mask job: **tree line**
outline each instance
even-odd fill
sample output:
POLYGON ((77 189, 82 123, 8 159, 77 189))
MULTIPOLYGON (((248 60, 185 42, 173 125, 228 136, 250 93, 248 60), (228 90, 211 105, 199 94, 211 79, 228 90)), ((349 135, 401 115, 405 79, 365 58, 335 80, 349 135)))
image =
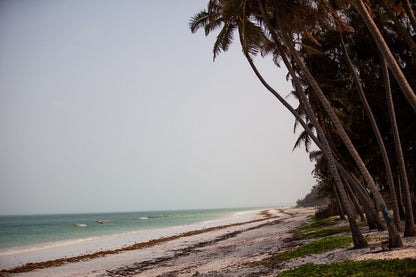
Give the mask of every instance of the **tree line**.
POLYGON ((314 173, 321 191, 332 194, 348 219, 355 248, 367 247, 367 243, 357 224, 357 214, 366 219, 370 229, 389 230, 389 247, 402 247, 400 231, 404 231, 404 236, 416 236, 413 207, 415 194, 416 136, 416 41, 415 1, 403 0, 209 0, 206 8, 192 17, 189 23, 192 33, 201 29, 208 35, 217 30, 217 37, 213 47, 214 60, 222 52, 226 52, 235 39, 240 43, 243 55, 259 80, 295 118, 295 125, 304 128, 294 146, 304 145, 315 165, 314 173), (298 101, 296 106, 289 104, 276 87, 271 86, 256 66, 255 59, 271 56, 276 66, 285 65, 294 89, 292 93, 298 101))

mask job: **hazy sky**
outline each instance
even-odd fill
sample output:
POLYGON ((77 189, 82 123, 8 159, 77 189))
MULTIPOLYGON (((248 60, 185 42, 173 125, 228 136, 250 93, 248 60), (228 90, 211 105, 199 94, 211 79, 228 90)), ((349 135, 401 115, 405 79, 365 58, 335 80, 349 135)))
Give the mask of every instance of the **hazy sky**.
MULTIPOLYGON (((216 33, 207 38, 202 31, 192 35, 188 26, 189 18, 206 6, 207 0, 137 0, 133 1, 85 0, 1 0, 0 6, 0 214, 120 211, 277 205, 295 201, 306 194, 314 183, 311 173, 312 166, 303 150, 291 151, 297 136, 293 134, 293 118, 260 84, 242 55, 237 41, 230 51, 212 61, 212 48, 216 33)), ((259 67, 272 84, 286 97, 292 86, 285 81, 285 71, 258 60, 259 67)))

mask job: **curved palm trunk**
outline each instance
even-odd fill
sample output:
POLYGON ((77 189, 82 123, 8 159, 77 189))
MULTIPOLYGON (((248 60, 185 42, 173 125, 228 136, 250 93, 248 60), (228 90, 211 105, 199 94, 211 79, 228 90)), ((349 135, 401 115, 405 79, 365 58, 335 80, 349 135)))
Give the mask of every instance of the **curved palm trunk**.
POLYGON ((331 174, 334 179, 336 187, 335 193, 339 192, 338 193, 340 200, 340 206, 343 207, 348 218, 351 230, 355 248, 363 248, 368 246, 368 245, 361 233, 357 224, 355 220, 355 217, 346 192, 337 168, 336 161, 329 143, 317 119, 312 110, 308 100, 293 69, 288 62, 284 54, 281 54, 282 57, 294 81, 296 89, 301 97, 301 103, 305 108, 307 114, 312 123, 315 127, 319 138, 322 144, 322 149, 325 156, 328 162, 328 166, 331 174))
POLYGON ((368 245, 361 233, 357 224, 346 192, 340 175, 337 168, 337 163, 329 143, 309 102, 297 76, 294 70, 290 64, 285 54, 279 46, 278 50, 294 82, 296 89, 300 96, 300 103, 305 109, 305 111, 317 131, 318 137, 321 143, 321 148, 328 162, 328 166, 331 174, 334 179, 338 193, 339 193, 339 197, 343 205, 349 221, 355 248, 362 248, 368 245))
POLYGON ((399 210, 401 218, 405 218, 404 206, 403 201, 402 193, 400 176, 400 172, 396 172, 396 178, 397 182, 396 190, 396 194, 398 198, 399 208, 399 210))
POLYGON ((404 236, 416 236, 416 230, 414 224, 414 220, 411 199, 410 192, 405 165, 401 144, 400 138, 395 115, 394 107, 390 85, 389 77, 387 67, 382 57, 383 78, 384 77, 386 97, 387 99, 388 111, 392 128, 393 135, 396 153, 397 159, 399 165, 399 169, 402 182, 402 191, 404 195, 406 214, 406 220, 404 236))
POLYGON ((375 208, 372 200, 357 179, 350 173, 346 171, 344 167, 338 166, 339 171, 350 184, 354 186, 355 190, 358 194, 360 200, 363 205, 367 219, 368 226, 370 230, 377 229, 381 231, 386 229, 382 223, 375 208))
MULTIPOLYGON (((350 198, 354 205, 356 210, 360 217, 362 222, 366 221, 365 220, 365 219, 362 207, 357 198, 357 197, 354 192, 351 188, 351 186, 348 181, 344 178, 342 178, 344 183, 347 191, 350 197, 350 198)), ((342 175, 340 176, 342 177, 342 175)))
POLYGON ((379 129, 373 113, 365 95, 361 82, 357 73, 357 71, 350 58, 341 31, 340 32, 340 39, 344 54, 348 65, 353 75, 353 78, 355 83, 362 103, 369 119, 379 147, 380 151, 382 155, 383 161, 385 168, 387 177, 387 181, 393 204, 393 219, 397 229, 400 231, 400 217, 396 194, 395 191, 393 175, 391 168, 390 162, 386 148, 379 129))
POLYGON ((319 101, 321 103, 338 132, 339 136, 351 155, 364 178, 375 199, 377 206, 383 214, 389 230, 389 243, 390 247, 401 247, 403 245, 396 227, 392 223, 392 219, 385 203, 374 181, 348 135, 342 125, 339 119, 332 108, 330 103, 326 97, 318 84, 304 63, 300 56, 294 48, 288 34, 283 31, 282 34, 282 39, 287 48, 295 60, 300 69, 307 79, 319 101))
POLYGON ((345 216, 344 207, 343 203, 340 198, 337 187, 334 183, 333 186, 333 192, 335 196, 336 202, 338 209, 340 219, 345 220, 345 216))
POLYGON ((381 34, 378 28, 370 15, 367 10, 362 0, 354 0, 358 12, 364 21, 367 27, 372 35, 375 42, 384 59, 385 59, 388 66, 396 80, 401 90, 412 107, 416 113, 416 96, 414 92, 403 73, 381 34))
MULTIPOLYGON (((330 172, 332 174, 340 194, 341 201, 343 202, 348 217, 353 239, 355 249, 356 248, 361 248, 369 246, 361 233, 353 215, 345 190, 342 184, 341 179, 338 173, 333 155, 328 143, 324 144, 322 150, 327 157, 330 172)), ((290 110, 292 114, 296 117, 305 129, 308 135, 314 136, 313 132, 309 128, 296 111, 266 82, 257 69, 246 51, 244 51, 246 58, 256 75, 262 83, 284 106, 290 110)), ((242 44, 243 48, 244 46, 243 42, 242 44)))

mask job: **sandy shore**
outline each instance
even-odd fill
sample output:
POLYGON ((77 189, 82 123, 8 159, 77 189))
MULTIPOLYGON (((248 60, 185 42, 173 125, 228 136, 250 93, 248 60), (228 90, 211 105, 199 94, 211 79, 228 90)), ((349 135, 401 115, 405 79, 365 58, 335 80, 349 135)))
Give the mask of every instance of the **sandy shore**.
MULTIPOLYGON (((0 273, 0 275, 11 276, 273 276, 282 271, 308 262, 321 263, 335 262, 350 259, 358 260, 363 259, 394 258, 416 257, 415 239, 404 239, 405 248, 392 251, 384 251, 376 241, 370 248, 356 250, 350 249, 340 249, 318 255, 312 255, 292 260, 278 268, 273 268, 265 266, 252 266, 257 262, 283 251, 296 246, 299 242, 288 242, 287 238, 291 237, 289 231, 307 222, 306 216, 314 213, 314 209, 304 209, 286 208, 284 209, 271 209, 268 214, 264 214, 262 219, 254 222, 229 226, 222 228, 216 228, 161 241, 133 250, 118 251, 99 257, 93 257, 86 260, 67 262, 61 265, 38 269, 22 273, 0 273)), ((375 237, 386 238, 385 232, 364 232, 364 235, 375 237)))

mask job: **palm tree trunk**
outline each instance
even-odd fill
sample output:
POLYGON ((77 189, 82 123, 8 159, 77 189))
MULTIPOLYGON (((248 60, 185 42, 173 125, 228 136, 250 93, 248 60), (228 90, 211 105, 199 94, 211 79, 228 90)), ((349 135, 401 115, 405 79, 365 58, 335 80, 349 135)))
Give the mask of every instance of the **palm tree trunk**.
POLYGON ((386 148, 382 137, 373 113, 365 95, 361 82, 357 73, 357 71, 350 58, 341 31, 339 31, 341 44, 343 49, 344 54, 348 65, 350 69, 360 97, 362 103, 369 119, 379 147, 380 151, 382 155, 383 161, 385 168, 387 177, 387 181, 393 204, 393 219, 395 224, 398 231, 400 231, 400 217, 395 189, 394 184, 393 174, 391 168, 390 162, 386 148))
MULTIPOLYGON (((390 239, 389 238, 390 247, 401 247, 403 245, 396 227, 392 223, 392 219, 385 203, 373 179, 353 144, 342 125, 339 119, 332 108, 330 103, 314 78, 293 46, 293 43, 286 32, 283 30, 281 39, 295 60, 300 69, 307 79, 319 101, 321 103, 338 132, 341 139, 353 158, 365 180, 368 186, 373 194, 378 207, 382 212, 388 227, 390 239)), ((277 44, 279 40, 275 40, 275 44, 277 44)), ((274 29, 270 30, 273 35, 273 30, 274 29)))
POLYGON ((334 193, 337 205, 340 218, 340 219, 345 220, 345 215, 343 202, 341 200, 339 196, 338 190, 336 185, 334 183, 333 185, 333 193, 334 193))
POLYGON ((415 112, 416 112, 416 96, 414 92, 403 73, 394 57, 381 34, 377 26, 368 12, 362 0, 354 0, 355 5, 358 12, 364 21, 367 27, 372 35, 375 42, 384 59, 386 60, 388 66, 396 80, 399 86, 403 93, 415 112))
MULTIPOLYGON (((356 248, 360 248, 367 247, 368 244, 362 235, 360 230, 352 214, 352 212, 348 202, 345 190, 342 184, 341 179, 336 168, 335 160, 332 154, 332 150, 329 148, 329 144, 324 145, 322 150, 327 157, 328 162, 330 171, 333 176, 338 189, 340 190, 340 197, 345 205, 346 211, 348 217, 353 239, 355 249, 356 248)), ((302 125, 305 129, 309 135, 314 136, 313 132, 309 128, 296 111, 266 82, 257 69, 248 53, 243 48, 246 58, 254 72, 259 79, 266 88, 286 107, 292 112, 302 125)), ((241 33, 240 34, 241 45, 244 47, 244 42, 243 44, 241 33)))
POLYGON ((384 77, 386 97, 387 99, 388 111, 392 128, 397 160, 399 167, 400 174, 402 183, 402 192, 404 195, 406 214, 406 221, 404 235, 407 236, 416 236, 416 230, 414 224, 414 220, 412 206, 410 191, 408 182, 406 169, 402 150, 399 132, 395 115, 394 104, 393 102, 387 66, 383 58, 382 59, 383 77, 384 77))
POLYGON ((340 200, 341 200, 340 205, 343 205, 349 221, 352 233, 355 248, 362 248, 368 245, 361 233, 355 220, 354 215, 340 175, 339 174, 336 161, 329 143, 309 102, 297 76, 293 68, 290 64, 285 54, 279 45, 277 48, 294 82, 297 91, 300 97, 300 104, 305 108, 305 112, 317 131, 318 137, 321 143, 322 150, 328 162, 329 169, 331 174, 334 179, 340 200))
POLYGON ((370 230, 377 229, 381 231, 386 229, 381 221, 375 208, 372 200, 368 194, 359 182, 356 177, 351 174, 350 172, 346 171, 344 167, 340 165, 338 168, 340 172, 349 183, 354 186, 355 190, 358 194, 359 198, 363 205, 367 219, 368 226, 370 230))
MULTIPOLYGON (((351 200, 353 203, 355 207, 355 209, 360 217, 362 222, 366 221, 365 220, 365 218, 362 207, 359 202, 354 192, 351 188, 351 186, 348 181, 344 178, 342 178, 345 185, 347 191, 349 195, 351 200)), ((342 173, 341 176, 342 177, 342 173)))
POLYGON ((403 202, 402 191, 401 187, 402 187, 401 183, 400 172, 396 172, 397 180, 396 193, 398 200, 399 206, 399 210, 401 218, 405 218, 405 212, 403 208, 404 207, 403 202))

